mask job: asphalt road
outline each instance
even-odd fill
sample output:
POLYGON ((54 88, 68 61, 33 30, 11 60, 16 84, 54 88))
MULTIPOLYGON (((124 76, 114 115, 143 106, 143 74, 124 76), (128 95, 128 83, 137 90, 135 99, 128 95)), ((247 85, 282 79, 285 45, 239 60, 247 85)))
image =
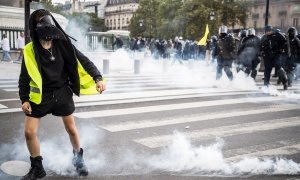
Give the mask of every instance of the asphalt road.
MULTIPOLYGON (((80 134, 86 162, 90 171, 90 175, 83 179, 132 180, 155 180, 234 179, 264 179, 269 180, 284 179, 293 180, 300 179, 300 82, 296 82, 294 86, 286 92, 282 91, 282 86, 275 85, 276 78, 271 80, 274 85, 269 89, 264 89, 262 85, 262 75, 258 76, 256 82, 236 74, 233 82, 228 82, 225 77, 219 82, 215 82, 213 69, 200 62, 195 63, 193 70, 188 66, 170 65, 167 73, 158 72, 156 66, 162 67, 160 62, 153 63, 147 62, 143 66, 148 68, 140 74, 136 75, 129 71, 123 72, 113 72, 107 75, 107 91, 101 95, 74 97, 76 106, 75 117, 80 134)), ((24 115, 21 111, 17 85, 19 69, 19 64, 0 63, 0 84, 0 164, 15 160, 29 162, 23 135, 24 115)), ((47 171, 47 179, 78 179, 71 164, 72 149, 60 118, 49 115, 42 119, 39 134, 44 165, 47 171)), ((0 179, 20 179, 20 177, 9 175, 0 170, 0 179)))

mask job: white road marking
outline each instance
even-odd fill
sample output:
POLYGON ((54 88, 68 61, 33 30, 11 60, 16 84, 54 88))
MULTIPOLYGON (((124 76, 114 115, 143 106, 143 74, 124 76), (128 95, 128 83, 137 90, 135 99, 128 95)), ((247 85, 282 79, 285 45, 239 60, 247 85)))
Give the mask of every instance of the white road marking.
POLYGON ((191 117, 175 118, 155 119, 139 121, 130 121, 113 124, 108 124, 101 126, 103 128, 107 130, 112 132, 116 132, 130 130, 147 128, 163 126, 183 123, 187 123, 205 121, 222 118, 235 117, 249 115, 253 115, 258 114, 284 111, 289 110, 300 109, 300 107, 296 106, 285 105, 281 106, 282 105, 279 105, 275 106, 267 107, 263 109, 244 110, 240 109, 236 109, 231 112, 227 110, 226 112, 217 112, 219 113, 214 112, 207 114, 208 113, 202 114, 194 115, 191 117))
POLYGON ((135 99, 137 98, 124 99, 118 100, 120 99, 115 100, 111 100, 103 101, 99 100, 94 102, 80 102, 75 104, 76 107, 84 107, 88 106, 105 105, 118 104, 127 103, 133 103, 142 102, 153 101, 168 100, 172 100, 188 98, 206 97, 217 96, 236 95, 243 95, 245 94, 255 96, 254 94, 257 94, 257 92, 229 92, 227 93, 215 93, 203 94, 185 95, 164 96, 154 97, 149 97, 141 98, 135 99))
POLYGON ((118 109, 108 110, 95 111, 85 112, 74 113, 75 116, 79 118, 88 118, 105 117, 110 116, 125 115, 136 114, 152 112, 168 111, 173 110, 179 110, 191 108, 208 107, 212 106, 225 105, 234 104, 245 103, 254 102, 252 103, 263 102, 280 100, 284 100, 286 98, 274 97, 255 97, 255 99, 251 98, 247 98, 227 99, 219 100, 207 101, 197 102, 185 103, 175 104, 159 105, 143 107, 118 109))
MULTIPOLYGON (((188 139, 195 140, 202 140, 211 139, 217 137, 225 137, 244 134, 270 130, 279 129, 298 126, 300 125, 300 121, 299 117, 293 117, 291 118, 287 118, 272 120, 263 121, 248 123, 232 125, 220 127, 203 129, 185 133, 183 133, 188 139)), ((134 141, 150 148, 156 148, 168 145, 172 141, 173 135, 162 135, 160 136, 156 136, 138 139, 135 139, 134 141)))
POLYGON ((0 105, 0 109, 3 109, 8 107, 1 104, 0 105))

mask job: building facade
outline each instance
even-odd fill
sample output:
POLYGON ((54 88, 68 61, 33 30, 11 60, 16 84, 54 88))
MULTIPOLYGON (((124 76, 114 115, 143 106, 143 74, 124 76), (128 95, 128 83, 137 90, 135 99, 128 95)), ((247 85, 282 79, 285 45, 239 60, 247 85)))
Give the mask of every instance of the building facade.
POLYGON ((0 3, 1 6, 5 6, 20 7, 24 7, 24 4, 25 0, 1 0, 0 3))
POLYGON ((111 30, 128 30, 131 18, 133 17, 135 13, 138 8, 138 0, 108 0, 105 10, 105 25, 111 30))
MULTIPOLYGON (((300 30, 300 0, 269 0, 269 15, 268 24, 272 25, 275 28, 279 28, 282 32, 286 32, 289 27, 293 26, 300 30)), ((252 6, 249 8, 250 12, 249 14, 247 26, 249 27, 253 27, 258 30, 257 31, 262 33, 264 32, 266 11, 266 0, 253 0, 252 6)))

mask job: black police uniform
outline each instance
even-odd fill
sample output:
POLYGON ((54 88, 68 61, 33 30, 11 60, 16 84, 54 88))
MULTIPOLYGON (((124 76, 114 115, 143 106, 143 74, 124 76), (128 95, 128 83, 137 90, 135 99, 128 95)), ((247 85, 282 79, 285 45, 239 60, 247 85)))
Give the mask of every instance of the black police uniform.
POLYGON ((255 79, 257 72, 256 68, 260 62, 259 58, 260 50, 260 38, 254 35, 248 35, 248 36, 244 38, 238 52, 238 61, 240 66, 242 66, 238 68, 242 70, 249 75, 251 72, 251 77, 255 79))
POLYGON ((217 60, 217 73, 216 78, 217 80, 221 78, 223 68, 228 78, 231 80, 233 79, 233 75, 231 69, 233 61, 234 55, 233 57, 234 47, 234 40, 232 36, 224 33, 221 33, 220 37, 218 38, 216 50, 217 60))
POLYGON ((270 83, 270 77, 272 69, 272 67, 274 67, 278 70, 278 74, 279 78, 283 84, 284 85, 284 89, 287 89, 287 77, 286 73, 282 67, 284 54, 284 49, 286 41, 286 39, 282 33, 278 32, 273 32, 273 33, 269 35, 265 34, 261 39, 261 47, 262 55, 264 62, 265 69, 264 74, 264 85, 268 86, 270 83))
POLYGON ((284 68, 287 73, 288 81, 288 86, 292 86, 292 83, 295 76, 295 70, 297 66, 300 62, 300 41, 298 37, 296 35, 297 30, 293 27, 291 27, 288 29, 288 33, 286 37, 287 38, 286 49, 286 61, 284 65, 284 68))

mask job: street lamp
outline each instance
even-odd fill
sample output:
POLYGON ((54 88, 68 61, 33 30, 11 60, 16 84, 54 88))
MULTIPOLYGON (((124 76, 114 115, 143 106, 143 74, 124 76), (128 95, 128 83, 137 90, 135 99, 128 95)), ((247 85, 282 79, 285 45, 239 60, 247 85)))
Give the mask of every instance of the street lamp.
POLYGON ((266 0, 266 8, 265 21, 265 26, 269 25, 268 24, 269 12, 269 0, 266 0))
POLYGON ((210 20, 215 20, 215 12, 213 11, 209 13, 211 14, 208 16, 210 16, 210 20))
POLYGON ((139 20, 139 26, 142 27, 143 25, 143 20, 139 20))

